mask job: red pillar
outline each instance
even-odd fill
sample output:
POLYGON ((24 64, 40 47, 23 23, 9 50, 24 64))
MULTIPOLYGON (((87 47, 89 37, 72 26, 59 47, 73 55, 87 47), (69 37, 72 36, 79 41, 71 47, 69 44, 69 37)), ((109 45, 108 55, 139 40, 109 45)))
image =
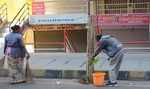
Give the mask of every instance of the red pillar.
POLYGON ((66 36, 67 38, 66 34, 66 30, 64 30, 64 48, 66 53, 66 45, 67 47, 66 40, 66 36))

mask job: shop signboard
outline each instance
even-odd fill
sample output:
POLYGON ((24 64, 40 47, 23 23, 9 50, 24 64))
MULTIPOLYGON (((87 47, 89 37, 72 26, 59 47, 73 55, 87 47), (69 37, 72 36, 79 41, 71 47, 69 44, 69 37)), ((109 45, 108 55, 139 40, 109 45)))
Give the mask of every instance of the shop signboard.
POLYGON ((40 25, 47 24, 84 24, 88 23, 88 15, 86 14, 61 14, 57 15, 34 15, 30 16, 29 21, 30 24, 35 25, 39 25, 42 24, 40 25))
POLYGON ((33 1, 32 4, 32 15, 44 15, 45 13, 45 6, 44 1, 33 1))

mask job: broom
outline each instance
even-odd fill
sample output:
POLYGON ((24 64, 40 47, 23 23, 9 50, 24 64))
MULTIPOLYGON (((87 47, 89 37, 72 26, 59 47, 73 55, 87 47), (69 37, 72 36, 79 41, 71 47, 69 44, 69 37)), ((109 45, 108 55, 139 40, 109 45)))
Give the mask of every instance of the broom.
POLYGON ((32 78, 32 70, 30 69, 29 60, 30 59, 26 59, 26 63, 25 74, 25 78, 27 83, 31 83, 33 79, 32 78))
POLYGON ((0 59, 0 68, 3 68, 4 66, 5 56, 1 58, 0 59))

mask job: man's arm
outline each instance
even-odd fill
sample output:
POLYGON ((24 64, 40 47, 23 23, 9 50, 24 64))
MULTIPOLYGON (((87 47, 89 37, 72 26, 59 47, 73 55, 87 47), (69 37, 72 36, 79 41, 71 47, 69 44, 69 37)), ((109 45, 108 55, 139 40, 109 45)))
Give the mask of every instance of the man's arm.
POLYGON ((100 47, 98 47, 95 52, 93 56, 92 55, 93 58, 97 56, 102 50, 102 48, 100 47))
POLYGON ((102 50, 106 45, 106 41, 105 40, 101 40, 101 42, 100 40, 97 46, 97 48, 93 56, 92 55, 93 58, 97 56, 102 50))
POLYGON ((22 39, 23 45, 23 47, 25 51, 25 55, 26 59, 29 59, 30 57, 30 55, 26 48, 24 43, 22 39))
POLYGON ((25 46, 26 55, 27 53, 26 59, 29 59, 30 57, 30 55, 25 46))
POLYGON ((25 56, 27 60, 28 59, 30 58, 30 55, 25 46, 22 36, 20 37, 21 39, 20 38, 21 43, 20 43, 25 52, 25 56))

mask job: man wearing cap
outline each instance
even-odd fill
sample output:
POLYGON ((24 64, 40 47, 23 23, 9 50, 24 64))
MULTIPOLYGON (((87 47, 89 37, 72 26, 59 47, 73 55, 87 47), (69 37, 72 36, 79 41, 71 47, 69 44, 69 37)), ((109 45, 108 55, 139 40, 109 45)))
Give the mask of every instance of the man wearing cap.
POLYGON ((114 37, 109 35, 100 35, 102 34, 96 36, 96 40, 98 44, 96 45, 98 45, 95 53, 94 54, 92 59, 94 59, 94 57, 96 57, 101 51, 105 53, 108 57, 108 61, 110 62, 109 64, 110 68, 108 72, 109 78, 109 79, 106 84, 106 85, 113 86, 117 85, 117 77, 119 72, 120 66, 122 62, 123 56, 124 56, 123 47, 121 43, 114 37))

